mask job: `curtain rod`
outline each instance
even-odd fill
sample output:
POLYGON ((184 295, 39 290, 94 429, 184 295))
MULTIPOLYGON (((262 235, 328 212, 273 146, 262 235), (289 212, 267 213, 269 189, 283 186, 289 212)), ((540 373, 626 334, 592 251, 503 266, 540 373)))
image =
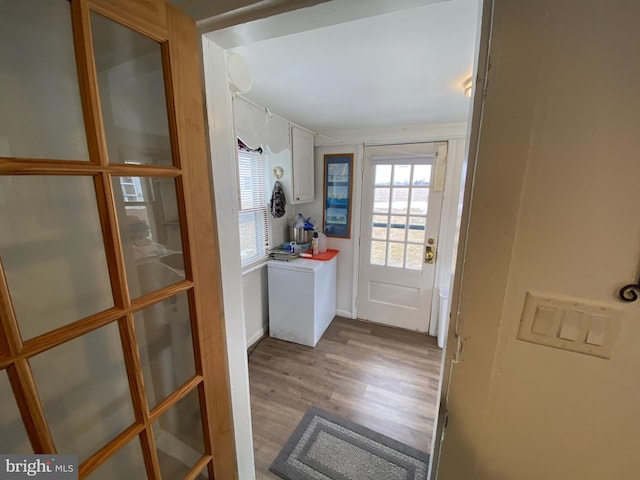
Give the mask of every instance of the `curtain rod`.
POLYGON ((320 134, 307 128, 293 122, 273 112, 267 107, 262 106, 254 102, 242 95, 238 94, 235 96, 246 102, 264 111, 267 115, 279 118, 287 122, 292 125, 293 125, 314 135, 315 136, 319 136, 320 134))

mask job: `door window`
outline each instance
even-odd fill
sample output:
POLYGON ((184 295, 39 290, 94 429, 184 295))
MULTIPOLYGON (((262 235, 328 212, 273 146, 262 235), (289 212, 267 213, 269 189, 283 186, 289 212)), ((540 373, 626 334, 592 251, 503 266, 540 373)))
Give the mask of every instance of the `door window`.
POLYGON ((411 270, 421 270, 425 234, 432 166, 425 164, 410 164, 376 163, 374 167, 374 186, 371 224, 370 265, 401 268, 411 270))

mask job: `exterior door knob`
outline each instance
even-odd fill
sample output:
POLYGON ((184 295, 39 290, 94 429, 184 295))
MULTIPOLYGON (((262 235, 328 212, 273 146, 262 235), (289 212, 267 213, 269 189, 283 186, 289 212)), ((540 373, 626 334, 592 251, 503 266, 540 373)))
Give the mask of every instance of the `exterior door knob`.
POLYGON ((427 245, 425 248, 425 263, 432 264, 435 262, 435 261, 436 254, 435 247, 431 245, 427 245))

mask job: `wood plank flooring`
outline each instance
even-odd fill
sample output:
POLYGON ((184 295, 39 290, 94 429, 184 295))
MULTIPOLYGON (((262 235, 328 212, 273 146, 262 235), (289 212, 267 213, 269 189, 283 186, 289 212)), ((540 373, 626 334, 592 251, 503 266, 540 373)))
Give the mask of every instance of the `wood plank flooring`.
POLYGON ((249 368, 253 432, 257 479, 279 479, 267 469, 303 416, 308 407, 313 405, 344 417, 423 451, 430 450, 437 402, 437 396, 442 350, 437 347, 435 339, 426 335, 364 322, 336 317, 316 347, 312 348, 266 337, 250 353, 249 368))

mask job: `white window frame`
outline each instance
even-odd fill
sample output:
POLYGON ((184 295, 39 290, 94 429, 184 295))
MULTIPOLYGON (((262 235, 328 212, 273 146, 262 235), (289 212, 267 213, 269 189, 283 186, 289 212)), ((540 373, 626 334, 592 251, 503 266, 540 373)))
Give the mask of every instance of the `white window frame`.
POLYGON ((265 178, 267 157, 266 155, 257 151, 251 152, 238 148, 237 153, 239 205, 239 215, 238 220, 239 224, 240 240, 241 267, 245 269, 267 259, 269 254, 270 242, 269 202, 265 178), (249 226, 253 224, 253 229, 249 226))

